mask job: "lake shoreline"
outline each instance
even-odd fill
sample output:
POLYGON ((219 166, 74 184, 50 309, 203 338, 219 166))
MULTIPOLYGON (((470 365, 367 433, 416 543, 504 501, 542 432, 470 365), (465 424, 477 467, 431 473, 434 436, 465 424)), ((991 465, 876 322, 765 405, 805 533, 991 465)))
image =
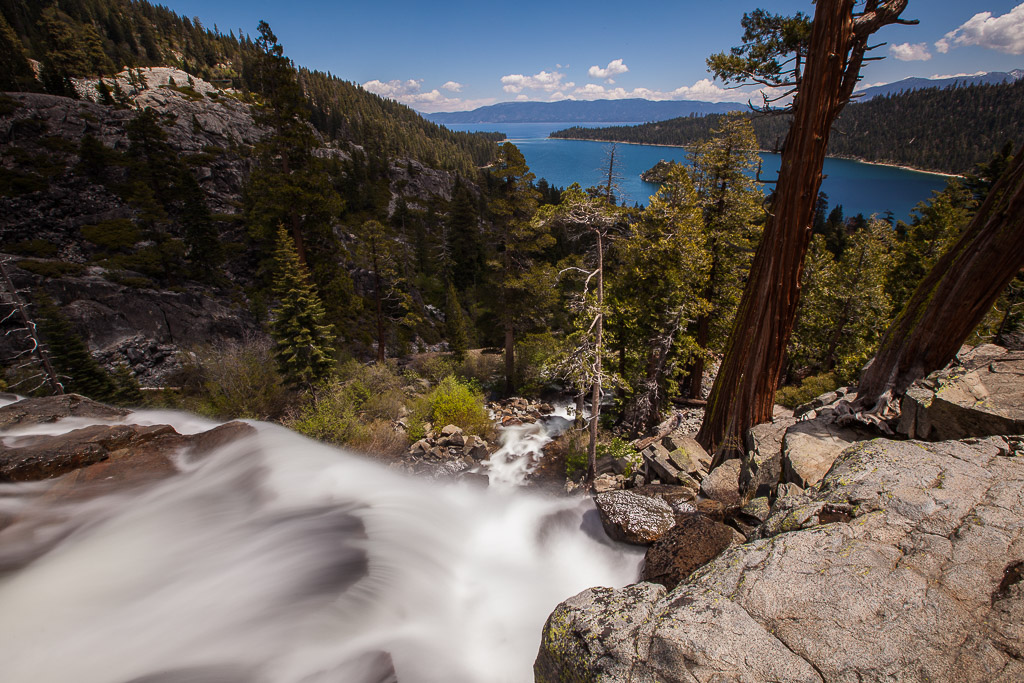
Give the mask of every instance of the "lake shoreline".
MULTIPOLYGON (((957 174, 921 169, 899 164, 865 160, 865 159, 849 156, 829 155, 825 158, 853 161, 864 164, 891 168, 954 179, 962 179, 966 176, 957 174)), ((631 142, 615 140, 586 139, 567 137, 553 137, 549 136, 548 139, 557 140, 565 140, 587 142, 612 143, 618 144, 683 149, 690 149, 685 145, 676 145, 653 143, 631 142)), ((758 149, 758 153, 779 154, 780 152, 774 150, 758 149)))

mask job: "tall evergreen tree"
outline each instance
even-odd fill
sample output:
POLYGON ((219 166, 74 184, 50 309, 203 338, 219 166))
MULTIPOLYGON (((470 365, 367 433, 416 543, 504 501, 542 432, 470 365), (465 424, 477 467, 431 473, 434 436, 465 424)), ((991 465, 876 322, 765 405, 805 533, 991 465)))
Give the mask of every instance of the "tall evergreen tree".
POLYGON ((98 401, 114 401, 118 392, 118 388, 109 373, 101 367, 91 354, 86 344, 54 302, 46 293, 38 292, 35 297, 37 325, 39 333, 46 344, 54 367, 61 377, 65 392, 81 394, 98 401))
POLYGON ((271 333, 275 341, 275 356, 282 374, 291 385, 300 388, 308 388, 328 375, 334 366, 333 329, 326 321, 326 313, 305 266, 301 263, 289 232, 282 225, 278 231, 275 259, 275 272, 274 293, 279 305, 272 311, 271 333))
POLYGON ((520 150, 509 142, 500 147, 499 161, 491 171, 491 179, 495 186, 489 212, 493 225, 496 254, 489 264, 494 284, 491 303, 492 309, 504 332, 505 362, 505 392, 510 395, 514 390, 514 351, 516 334, 535 320, 542 301, 550 295, 550 283, 543 269, 536 268, 535 257, 541 251, 555 242, 543 223, 532 220, 537 208, 536 192, 532 185, 535 176, 530 171, 520 150))

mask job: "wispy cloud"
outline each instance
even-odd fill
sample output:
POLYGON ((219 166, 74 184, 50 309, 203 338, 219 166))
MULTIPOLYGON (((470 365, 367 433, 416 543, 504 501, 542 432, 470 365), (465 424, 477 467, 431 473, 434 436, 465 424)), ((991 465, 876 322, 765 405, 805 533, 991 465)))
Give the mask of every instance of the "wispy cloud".
MULTIPOLYGON (((423 79, 393 80, 385 82, 375 79, 362 84, 365 90, 400 102, 423 112, 454 111, 467 110, 495 103, 497 98, 464 99, 447 95, 436 88, 428 91, 422 91, 423 79)), ((452 92, 459 92, 464 86, 453 81, 448 81, 441 87, 452 92), (457 90, 452 86, 458 86, 457 90)))
POLYGON ((614 77, 620 75, 629 71, 628 67, 623 63, 623 59, 615 59, 608 63, 606 67, 602 68, 596 65, 589 67, 588 74, 591 78, 604 80, 610 84, 614 83, 614 77))
POLYGON ((543 70, 531 76, 520 74, 508 74, 500 78, 504 91, 516 95, 524 90, 535 90, 552 93, 565 89, 574 87, 575 83, 563 81, 565 74, 557 71, 550 72, 543 70))
POLYGON ((621 87, 610 88, 600 84, 588 84, 572 91, 572 98, 585 100, 641 98, 653 100, 696 100, 712 102, 733 102, 744 103, 751 101, 758 103, 762 101, 759 91, 740 90, 723 88, 710 79, 701 79, 692 85, 679 87, 668 91, 640 87, 627 90, 621 87))
POLYGON ((889 52, 894 58, 900 61, 927 61, 931 59, 933 55, 929 52, 927 43, 918 43, 916 44, 906 43, 890 45, 889 52))
POLYGON ((978 46, 1014 55, 1024 54, 1024 4, 1020 4, 1004 15, 995 16, 990 12, 982 12, 977 14, 955 30, 948 33, 934 45, 940 53, 947 53, 951 48, 961 46, 978 46))

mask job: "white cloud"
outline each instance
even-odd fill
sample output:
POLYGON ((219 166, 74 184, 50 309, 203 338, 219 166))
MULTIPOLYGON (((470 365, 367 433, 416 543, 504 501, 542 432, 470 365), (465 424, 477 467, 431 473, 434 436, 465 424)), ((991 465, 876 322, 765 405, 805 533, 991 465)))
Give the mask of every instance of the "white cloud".
POLYGON ((910 44, 912 43, 903 43, 899 44, 891 45, 889 49, 891 55, 899 61, 926 61, 932 59, 932 54, 928 51, 928 47, 926 43, 910 44))
POLYGON ((620 75, 629 71, 628 67, 623 63, 623 59, 615 59, 608 63, 604 69, 596 65, 589 67, 588 74, 591 78, 598 79, 602 79, 609 83, 614 83, 614 77, 620 75))
MULTIPOLYGON (((454 111, 468 110, 494 103, 497 98, 465 99, 448 96, 436 88, 426 92, 422 91, 422 80, 393 80, 386 82, 374 79, 363 84, 363 88, 368 91, 400 102, 423 112, 454 111)), ((463 86, 450 80, 441 87, 453 92, 452 86, 459 86, 459 91, 463 86)))
POLYGON ((440 86, 444 89, 454 92, 459 92, 463 89, 464 85, 460 83, 452 81, 449 81, 440 86))
POLYGON ((959 46, 978 46, 1014 55, 1024 54, 1024 2, 1003 15, 995 16, 990 12, 982 12, 977 14, 955 30, 948 33, 934 45, 940 53, 947 53, 951 48, 959 46))
POLYGON ((551 72, 543 70, 536 74, 531 76, 520 74, 511 74, 500 77, 505 92, 515 94, 521 93, 525 89, 538 90, 550 93, 576 86, 571 82, 562 82, 566 74, 557 71, 551 72))
POLYGON ((710 79, 703 79, 690 86, 684 86, 668 91, 655 90, 639 87, 628 90, 621 87, 610 88, 600 84, 587 84, 572 91, 573 99, 587 100, 640 98, 652 100, 695 100, 711 102, 730 102, 745 103, 752 100, 756 105, 763 101, 758 91, 727 89, 720 87, 710 79))
POLYGON ((362 87, 368 91, 388 98, 397 99, 416 93, 420 90, 423 81, 410 79, 405 81, 397 80, 393 80, 386 82, 374 79, 363 84, 362 87))

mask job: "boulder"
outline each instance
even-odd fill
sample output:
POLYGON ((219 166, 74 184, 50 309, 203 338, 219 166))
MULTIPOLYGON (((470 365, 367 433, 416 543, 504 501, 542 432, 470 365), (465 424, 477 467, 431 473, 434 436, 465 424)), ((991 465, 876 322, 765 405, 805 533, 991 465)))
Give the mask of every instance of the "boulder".
POLYGON ((998 346, 984 345, 961 357, 961 364, 936 373, 910 387, 902 400, 898 432, 910 438, 939 441, 1024 433, 1024 354, 1010 352, 998 346))
POLYGON ((740 472, 742 463, 739 459, 732 459, 724 462, 709 473, 702 482, 700 491, 706 497, 719 502, 728 507, 740 505, 742 501, 739 483, 740 472))
POLYGON ((77 394, 63 394, 65 395, 39 398, 28 398, 0 407, 0 430, 8 430, 14 428, 55 422, 60 419, 71 417, 86 418, 94 420, 115 420, 130 414, 129 410, 106 405, 77 394))
POLYGON ((16 482, 35 481, 52 478, 106 460, 112 452, 137 448, 146 443, 167 435, 179 436, 172 427, 166 425, 152 426, 126 425, 94 425, 54 436, 8 437, 0 448, 0 481, 16 482))
POLYGON ((675 524, 675 513, 668 503, 660 499, 636 494, 630 491, 611 491, 596 495, 594 499, 605 531, 613 540, 638 545, 647 545, 654 542, 675 524))
POLYGON ((670 462, 680 471, 699 481, 707 474, 711 464, 711 458, 695 439, 688 435, 682 434, 677 431, 667 436, 662 440, 662 444, 668 452, 667 456, 670 462))
POLYGON ((992 438, 970 443, 873 440, 848 447, 810 496, 789 496, 776 502, 762 538, 726 550, 671 591, 647 583, 620 589, 594 588, 562 603, 548 619, 535 669, 538 681, 674 682, 711 681, 924 681, 999 682, 1024 681, 1024 458, 1005 455, 1006 440, 992 438), (778 518, 804 522, 776 524, 778 518))
POLYGON ((463 429, 457 426, 449 424, 443 427, 440 432, 442 436, 446 437, 450 437, 456 435, 463 435, 463 429))
POLYGON ((785 481, 795 483, 804 488, 815 485, 820 482, 832 466, 839 454, 850 445, 867 437, 867 432, 851 427, 841 427, 823 418, 798 422, 787 430, 783 439, 782 464, 785 481))
POLYGON ((741 482, 743 490, 757 496, 768 495, 779 483, 782 473, 782 459, 783 441, 786 431, 798 422, 791 414, 783 413, 771 422, 757 425, 748 430, 745 441, 745 468, 741 482))
POLYGON ((669 459, 669 451, 658 441, 647 446, 642 452, 644 460, 653 476, 665 484, 675 484, 679 483, 679 475, 683 472, 669 459))
POLYGON ((688 577, 691 573, 716 557, 733 543, 735 530, 702 514, 679 515, 674 526, 666 532, 648 548, 641 576, 642 580, 660 584, 671 590, 688 577))

